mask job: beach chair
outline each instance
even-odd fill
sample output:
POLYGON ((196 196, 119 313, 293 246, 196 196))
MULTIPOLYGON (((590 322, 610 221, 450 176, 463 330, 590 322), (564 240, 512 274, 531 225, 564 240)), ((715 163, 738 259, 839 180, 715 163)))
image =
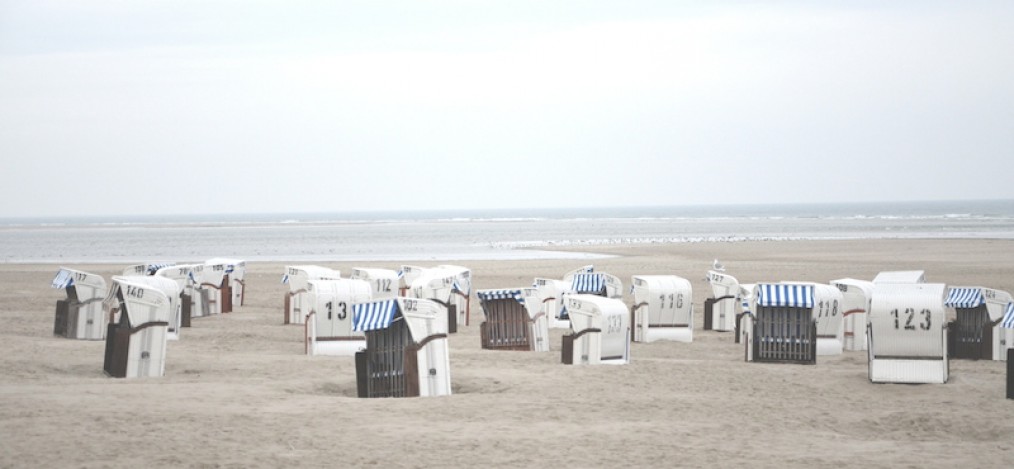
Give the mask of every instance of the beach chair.
POLYGON ((399 287, 399 296, 406 296, 413 283, 422 273, 426 268, 418 266, 408 265, 402 265, 398 271, 399 287))
POLYGON ((874 284, 872 282, 848 278, 830 281, 831 285, 839 289, 842 295, 842 318, 844 327, 843 332, 843 349, 847 351, 861 351, 867 349, 866 336, 866 324, 872 298, 874 284))
POLYGON ((943 284, 917 283, 875 283, 867 327, 867 335, 869 366, 869 381, 877 383, 946 383, 949 378, 949 361, 946 319, 948 315, 944 303, 947 287, 943 284))
POLYGON ((754 296, 756 284, 739 284, 739 292, 735 296, 740 306, 740 311, 735 317, 735 343, 749 343, 749 338, 752 333, 752 321, 753 317, 752 313, 755 309, 755 300, 754 296), (750 323, 750 327, 746 327, 746 323, 750 323))
POLYGON ((621 299, 623 294, 623 285, 619 278, 609 274, 594 271, 594 266, 587 265, 566 273, 561 280, 537 278, 533 282, 543 306, 543 311, 547 314, 551 328, 570 329, 570 323, 564 304, 564 296, 572 294, 589 294, 616 299, 621 299))
POLYGON ((306 316, 309 312, 309 305, 306 296, 309 280, 333 280, 340 279, 340 272, 332 269, 314 265, 293 265, 285 267, 285 272, 282 277, 282 283, 288 286, 284 299, 283 324, 304 324, 306 316))
POLYGON ((246 264, 243 260, 227 258, 214 258, 206 261, 205 265, 216 266, 221 265, 227 278, 226 285, 230 294, 226 312, 232 312, 233 306, 242 306, 245 301, 245 280, 246 264))
POLYGON ((155 272, 154 276, 167 278, 176 282, 181 291, 180 297, 181 313, 180 327, 191 327, 191 318, 207 316, 208 296, 200 287, 199 283, 205 264, 179 264, 161 268, 155 272))
POLYGON ((439 265, 435 268, 446 270, 454 274, 455 281, 452 287, 452 295, 450 300, 455 306, 458 316, 458 323, 467 326, 470 324, 470 298, 472 286, 472 275, 471 270, 465 267, 454 265, 439 265))
POLYGON ((218 258, 204 262, 205 267, 202 272, 199 287, 207 291, 208 301, 208 309, 209 315, 231 313, 234 298, 232 289, 233 285, 230 274, 234 272, 235 264, 230 260, 218 258))
POLYGON ((633 342, 650 342, 658 340, 666 340, 690 343, 693 339, 693 309, 692 286, 688 280, 674 275, 638 275, 631 278, 631 290, 634 305, 631 310, 632 338, 633 342))
POLYGON ((630 312, 621 300, 586 294, 573 294, 566 297, 566 305, 571 323, 571 333, 563 336, 561 350, 562 363, 570 365, 627 364, 629 359, 631 332, 630 327, 630 312))
POLYGON ((370 268, 353 268, 349 278, 353 279, 362 280, 367 282, 371 285, 372 295, 374 300, 395 298, 399 295, 399 281, 398 272, 390 269, 370 268))
POLYGON ((737 279, 730 275, 716 271, 708 271, 707 279, 712 289, 714 297, 704 300, 704 330, 727 331, 732 331, 736 329, 737 318, 741 309, 742 301, 741 287, 737 279))
POLYGON ((570 329, 570 322, 563 305, 563 294, 569 289, 570 284, 562 280, 539 278, 535 278, 533 284, 540 308, 541 312, 546 315, 550 328, 570 329))
POLYGON ((107 320, 102 308, 102 303, 107 293, 106 283, 102 276, 68 268, 61 267, 51 283, 52 288, 64 289, 67 298, 57 301, 54 323, 54 335, 73 339, 96 340, 105 339, 107 320))
MULTIPOLYGON (((791 283, 762 283, 755 286, 753 309, 746 323, 751 331, 746 341, 746 360, 755 362, 782 363, 815 364, 818 350, 818 335, 817 316, 820 312, 815 299, 815 292, 819 287, 813 284, 791 283)), ((828 290, 838 291, 828 285, 828 290)))
POLYGON ((109 318, 105 347, 104 370, 110 377, 130 378, 163 376, 165 369, 166 345, 170 328, 179 316, 178 287, 174 281, 165 278, 134 276, 113 276, 111 288, 103 302, 103 308, 109 318))
POLYGON ((451 299, 455 296, 454 287, 456 273, 442 269, 425 269, 416 277, 407 293, 407 297, 431 300, 443 307, 445 312, 442 316, 443 328, 446 333, 457 333, 457 304, 451 299))
POLYGON ((352 312, 355 304, 371 301, 372 292, 370 283, 363 280, 349 279, 315 280, 307 281, 306 303, 309 309, 304 322, 304 339, 305 353, 309 355, 352 356, 366 346, 364 333, 353 330, 353 321, 352 312))
POLYGON ((533 351, 542 352, 550 351, 549 322, 549 317, 543 310, 541 300, 537 294, 537 290, 533 287, 522 288, 522 296, 524 299, 524 304, 531 322, 534 339, 533 351))
POLYGON ((389 397, 413 397, 442 396, 451 394, 451 385, 447 331, 443 326, 447 323, 440 318, 446 312, 442 306, 430 300, 400 297, 353 305, 354 331, 365 333, 366 339, 366 349, 355 354, 357 390, 358 396, 364 398, 389 397))
POLYGON ((482 349, 499 350, 548 351, 548 323, 540 318, 543 314, 536 308, 529 309, 525 306, 530 293, 521 288, 515 289, 500 289, 478 290, 476 294, 483 310, 485 319, 480 325, 480 340, 482 349))
POLYGON ((982 287, 950 287, 944 306, 953 308, 956 314, 955 320, 948 324, 949 342, 948 349, 954 359, 980 359, 1004 361, 1006 357, 1007 342, 1004 331, 1000 324, 1004 317, 1005 309, 1012 300, 1010 293, 1003 291, 982 287))

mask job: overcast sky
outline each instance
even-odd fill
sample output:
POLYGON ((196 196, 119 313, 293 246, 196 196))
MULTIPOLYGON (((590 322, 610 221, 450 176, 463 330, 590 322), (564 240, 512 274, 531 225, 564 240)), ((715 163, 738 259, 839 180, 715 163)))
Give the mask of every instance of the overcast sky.
POLYGON ((673 1, 226 1, 0 0, 0 217, 212 213, 819 202, 938 199, 1014 198, 1014 1, 677 2, 673 1))

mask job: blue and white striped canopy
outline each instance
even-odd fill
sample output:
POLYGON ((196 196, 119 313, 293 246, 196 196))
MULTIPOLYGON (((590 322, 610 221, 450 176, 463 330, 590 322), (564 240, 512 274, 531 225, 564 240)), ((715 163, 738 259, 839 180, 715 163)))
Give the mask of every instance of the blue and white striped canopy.
POLYGON ((475 293, 479 299, 484 302, 489 300, 504 299, 513 299, 520 303, 524 303, 524 295, 522 289, 491 289, 487 290, 479 290, 475 293))
POLYGON ((578 293, 599 293, 602 289, 604 287, 605 281, 604 275, 600 273, 580 273, 574 275, 572 282, 572 290, 578 293))
POLYGON ((65 269, 61 269, 53 280, 52 283, 52 288, 64 289, 74 284, 73 273, 65 269))
POLYGON ((1009 303, 1005 311, 1005 314, 1002 321, 1002 327, 1010 329, 1014 329, 1014 303, 1009 303))
POLYGON ((774 284, 762 284, 757 286, 759 290, 758 303, 759 306, 771 307, 791 307, 812 308, 814 304, 814 290, 812 285, 774 284))
POLYGON ((392 322, 397 311, 397 299, 390 299, 388 300, 378 301, 366 303, 361 303, 353 305, 353 330, 363 332, 388 328, 392 322))
POLYGON ((959 308, 974 308, 986 303, 980 288, 951 288, 945 302, 945 306, 959 308))

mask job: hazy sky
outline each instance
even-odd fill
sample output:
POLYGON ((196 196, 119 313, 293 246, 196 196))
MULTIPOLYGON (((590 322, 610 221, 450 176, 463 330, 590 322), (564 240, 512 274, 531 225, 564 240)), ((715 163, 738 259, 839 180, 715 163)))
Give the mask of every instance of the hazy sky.
POLYGON ((815 202, 933 199, 1014 198, 1014 1, 679 2, 675 1, 182 1, 0 0, 0 216, 265 212, 815 202))

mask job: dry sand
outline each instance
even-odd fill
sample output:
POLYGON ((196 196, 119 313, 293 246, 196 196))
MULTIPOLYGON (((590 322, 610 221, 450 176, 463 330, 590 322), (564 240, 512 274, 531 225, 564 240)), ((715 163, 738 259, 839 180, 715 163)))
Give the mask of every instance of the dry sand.
MULTIPOLYGON (((282 325, 282 263, 249 263, 247 303, 231 314, 196 319, 179 342, 169 342, 165 377, 129 380, 108 378, 102 373, 103 343, 52 337, 55 303, 64 293, 49 287, 56 265, 0 265, 0 467, 145 467, 152 466, 279 467, 283 466, 470 467, 722 466, 1007 467, 1014 465, 1014 401, 1005 400, 1005 363, 987 361, 951 361, 951 381, 944 385, 893 385, 868 383, 866 352, 819 358, 816 366, 746 363, 732 333, 702 331, 703 300, 711 295, 703 275, 717 256, 741 282, 800 280, 823 282, 842 277, 870 279, 881 270, 925 269, 928 281, 1014 290, 1014 242, 986 240, 887 240, 877 241, 761 242, 574 248, 619 255, 594 262, 598 270, 617 275, 627 284, 632 274, 674 274, 693 280, 697 327, 693 344, 659 342, 632 345, 630 365, 587 367, 560 365, 560 330, 553 330, 553 353, 484 351, 479 346, 480 309, 474 297, 472 323, 450 338, 453 397, 405 399, 357 399, 352 358, 303 356, 303 326, 282 325)), ((529 261, 456 261, 473 269, 475 288, 521 287, 538 277, 558 278, 581 261, 537 260, 529 261)), ((320 263, 347 271, 354 266, 397 268, 399 263, 320 263)), ((108 276, 120 271, 120 265, 74 266, 108 276)))

